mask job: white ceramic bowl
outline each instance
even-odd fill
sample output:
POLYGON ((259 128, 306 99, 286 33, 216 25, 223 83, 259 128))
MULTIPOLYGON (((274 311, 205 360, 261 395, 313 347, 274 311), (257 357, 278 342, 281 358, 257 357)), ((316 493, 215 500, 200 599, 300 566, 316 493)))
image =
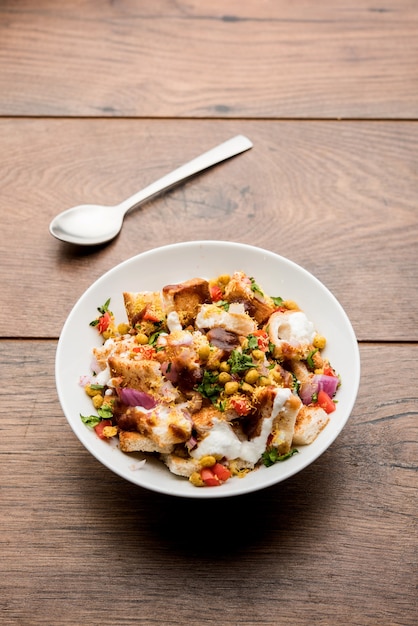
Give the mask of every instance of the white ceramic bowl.
POLYGON ((108 468, 120 476, 137 485, 158 492, 171 495, 198 498, 226 497, 252 492, 280 482, 295 474, 317 459, 333 442, 346 424, 356 400, 360 376, 360 361, 357 341, 349 319, 338 301, 320 281, 298 265, 272 252, 242 244, 218 241, 198 241, 171 245, 151 250, 123 262, 99 278, 82 296, 72 310, 62 330, 56 353, 56 380, 58 395, 65 415, 73 431, 89 452, 108 468), (97 330, 89 326, 89 322, 96 317, 98 307, 111 297, 111 309, 118 323, 126 320, 122 291, 158 290, 167 284, 179 282, 195 277, 211 278, 224 273, 240 270, 254 277, 268 294, 296 301, 314 324, 317 331, 327 337, 327 346, 324 353, 341 376, 342 384, 338 392, 337 410, 331 414, 330 422, 311 445, 299 447, 299 453, 286 460, 267 468, 263 466, 242 478, 235 477, 218 487, 196 488, 187 479, 174 476, 159 460, 151 458, 138 470, 138 461, 146 455, 132 455, 121 452, 118 447, 98 438, 94 432, 82 423, 79 413, 87 415, 93 413, 91 402, 79 384, 80 376, 90 373, 92 347, 101 343, 97 330))

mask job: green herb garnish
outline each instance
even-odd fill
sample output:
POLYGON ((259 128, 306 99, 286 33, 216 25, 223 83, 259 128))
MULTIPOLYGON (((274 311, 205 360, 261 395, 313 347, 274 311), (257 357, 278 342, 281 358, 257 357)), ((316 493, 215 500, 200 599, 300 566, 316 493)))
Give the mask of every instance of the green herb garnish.
POLYGON ((219 307, 222 308, 226 311, 229 311, 230 304, 228 301, 224 300, 219 300, 214 303, 219 307))
POLYGON ((275 305, 276 306, 281 306, 283 303, 283 298, 279 297, 272 297, 273 302, 275 305))
MULTIPOLYGON (((84 424, 92 428, 93 428, 103 420, 112 419, 113 417, 113 412, 111 407, 107 403, 101 407, 97 409, 97 415, 92 415, 84 416, 80 414, 80 418, 84 424)), ((102 386, 96 385, 100 388, 102 386)))
POLYGON ((251 285, 251 290, 256 293, 256 292, 260 294, 263 298, 264 297, 264 293, 257 283, 256 283, 254 278, 252 277, 250 277, 251 285))
POLYGON ((293 385, 293 389, 297 394, 299 391, 301 383, 300 382, 294 373, 292 373, 293 385))
POLYGON ((252 359, 249 355, 245 354, 238 350, 233 350, 227 362, 230 366, 230 373, 239 373, 249 369, 256 366, 252 359))
POLYGON ((315 365, 313 360, 313 356, 318 352, 318 348, 313 350, 308 354, 306 361, 307 359, 307 363, 310 369, 314 369, 315 365))
MULTIPOLYGON (((109 311, 109 307, 111 299, 110 297, 104 304, 103 306, 97 307, 97 309, 101 315, 102 317, 107 311, 108 313, 108 310, 111 315, 113 314, 109 311)), ((99 323, 99 319, 94 319, 96 320, 91 321, 89 325, 93 327, 97 326, 99 323)))
POLYGON ((155 346, 159 336, 164 332, 163 330, 159 330, 150 335, 150 336, 148 340, 148 344, 152 346, 155 346))
POLYGON ((111 419, 113 416, 113 412, 110 406, 108 405, 102 405, 97 411, 100 418, 103 419, 111 419))
POLYGON ((223 388, 218 382, 218 375, 205 369, 202 381, 197 387, 197 390, 200 394, 209 399, 214 403, 218 395, 219 395, 223 388))
POLYGON ((262 461, 265 466, 269 467, 273 465, 277 462, 281 462, 289 458, 299 451, 295 448, 291 449, 290 451, 284 454, 280 454, 276 448, 272 447, 266 450, 262 455, 262 461))
POLYGON ((258 348, 258 338, 255 336, 251 334, 247 336, 248 345, 247 346, 247 350, 253 350, 258 348))
POLYGON ((84 416, 80 414, 80 417, 83 423, 87 426, 93 428, 98 424, 100 423, 101 419, 99 416, 95 415, 84 416))

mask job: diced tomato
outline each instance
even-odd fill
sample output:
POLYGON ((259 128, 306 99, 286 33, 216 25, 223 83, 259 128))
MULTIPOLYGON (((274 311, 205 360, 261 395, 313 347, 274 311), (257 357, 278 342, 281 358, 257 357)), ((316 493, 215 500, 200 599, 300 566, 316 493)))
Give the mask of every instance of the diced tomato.
POLYGON ((97 326, 99 333, 102 333, 107 330, 109 326, 111 321, 111 317, 110 313, 107 311, 99 318, 97 326))
POLYGON ((331 398, 323 389, 318 392, 318 396, 317 403, 320 407, 324 409, 327 414, 331 413, 336 410, 336 406, 334 402, 331 398))
POLYGON ((326 365, 328 366, 325 366, 323 371, 324 375, 331 376, 337 377, 336 376, 335 372, 330 365, 326 365))
POLYGON ((160 317, 157 316, 155 312, 150 305, 147 305, 144 313, 141 320, 155 322, 159 322, 161 321, 160 317))
POLYGON ((232 475, 229 469, 225 466, 220 463, 216 463, 212 468, 210 468, 215 475, 220 481, 224 482, 228 480, 231 476, 232 475))
POLYGON ((251 405, 248 400, 244 397, 239 397, 241 398, 231 398, 230 403, 232 407, 238 415, 243 416, 247 415, 251 410, 251 405))
POLYGON ((101 420, 94 428, 94 429, 97 435, 102 439, 107 439, 103 434, 103 429, 108 426, 112 426, 112 421, 110 420, 101 420))
POLYGON ((200 471, 201 477, 204 482, 207 486, 219 486, 221 483, 219 477, 215 475, 211 468, 202 468, 200 471))
POLYGON ((256 338, 257 336, 258 344, 258 348, 263 351, 265 352, 268 350, 269 344, 269 339, 268 335, 266 331, 259 329, 261 330, 256 330, 253 334, 256 338))
POLYGON ((210 295, 213 302, 218 302, 216 301, 222 300, 223 296, 222 290, 219 286, 215 284, 210 287, 210 295))
POLYGON ((154 347, 148 344, 143 344, 145 345, 140 345, 132 348, 132 352, 134 352, 140 354, 142 358, 147 360, 151 360, 155 357, 156 351, 154 347))

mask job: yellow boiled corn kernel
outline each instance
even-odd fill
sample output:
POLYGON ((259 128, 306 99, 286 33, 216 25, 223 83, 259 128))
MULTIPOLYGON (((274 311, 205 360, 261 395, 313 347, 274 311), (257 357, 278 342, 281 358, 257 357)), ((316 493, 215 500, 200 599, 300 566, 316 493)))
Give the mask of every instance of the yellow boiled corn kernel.
POLYGON ((205 484, 199 472, 195 471, 197 472, 194 472, 190 475, 189 480, 194 486, 199 487, 203 487, 205 484))
POLYGON ((314 347, 320 350, 324 349, 326 344, 326 339, 324 336, 317 334, 316 334, 314 338, 313 343, 314 347))
POLYGON ((260 376, 259 380, 258 381, 258 385, 263 386, 267 386, 271 384, 271 382, 269 378, 265 376, 260 376))
POLYGON ((251 354, 254 359, 258 361, 263 361, 265 356, 263 351, 259 349, 254 349, 251 354))
POLYGON ((88 396, 92 397, 103 394, 102 393, 102 390, 98 389, 93 389, 90 384, 89 384, 84 387, 84 388, 88 396))
POLYGON ((130 328, 129 324, 125 323, 121 323, 117 326, 117 330, 120 335, 123 335, 128 333, 130 328))
POLYGON ((259 378, 259 372, 254 368, 251 369, 246 372, 244 379, 244 381, 250 385, 254 385, 259 378))
POLYGON ((254 387, 250 384, 246 382, 244 382, 241 387, 242 391, 245 393, 250 394, 254 391, 254 387))
POLYGON ((209 344, 205 344, 201 346, 198 351, 198 355, 200 360, 205 361, 209 358, 210 352, 210 348, 209 344))
POLYGON ((217 283, 221 286, 223 286, 227 285, 230 281, 230 275, 228 274, 221 274, 223 275, 219 275, 217 279, 217 283))
POLYGON ((93 406, 97 409, 101 407, 103 403, 104 399, 102 395, 100 394, 98 394, 94 396, 93 395, 92 400, 93 406))
POLYGON ((295 301, 291 300, 287 300, 283 301, 283 306, 289 310, 300 310, 298 305, 295 301))
POLYGON ((109 438, 110 438, 116 435, 118 431, 117 427, 115 426, 105 426, 103 429, 102 433, 104 437, 109 438))
POLYGON ((216 460, 215 456, 209 455, 204 455, 199 461, 200 466, 203 467, 212 467, 216 464, 216 460))
POLYGON ((227 395, 231 395, 236 394, 239 388, 239 385, 237 381, 230 381, 225 384, 224 390, 227 395))
POLYGON ((228 372, 221 371, 219 375, 218 380, 219 384, 224 385, 230 381, 231 381, 232 377, 231 376, 228 372))

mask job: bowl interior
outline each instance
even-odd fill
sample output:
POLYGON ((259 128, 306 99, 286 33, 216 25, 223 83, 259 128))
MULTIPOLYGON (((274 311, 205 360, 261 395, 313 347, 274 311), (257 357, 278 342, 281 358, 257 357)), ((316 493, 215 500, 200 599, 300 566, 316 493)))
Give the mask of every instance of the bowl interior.
POLYGON ((59 399, 64 413, 72 429, 81 442, 98 460, 115 473, 133 483, 157 492, 178 496, 203 498, 224 497, 251 492, 285 480, 310 464, 324 452, 338 436, 348 419, 356 399, 360 376, 360 361, 357 341, 349 319, 338 301, 324 285, 307 271, 291 261, 271 252, 244 244, 216 241, 201 241, 169 245, 140 254, 120 264, 99 278, 79 299, 65 322, 58 344, 56 356, 56 382, 59 399), (91 349, 101 343, 98 332, 88 324, 97 314, 97 308, 111 297, 110 307, 119 323, 126 320, 122 291, 160 290, 165 284, 181 282, 194 277, 211 278, 223 273, 232 273, 238 269, 255 278, 268 295, 295 300, 313 323, 317 331, 328 339, 324 352, 342 379, 336 411, 331 414, 330 422, 313 443, 299 448, 299 453, 282 463, 278 463, 269 468, 261 467, 242 478, 234 478, 217 488, 196 488, 185 479, 174 476, 159 460, 148 457, 144 466, 138 462, 146 456, 142 454, 131 455, 121 452, 118 447, 101 440, 81 422, 80 414, 92 414, 92 404, 79 383, 80 377, 90 373, 91 349))

